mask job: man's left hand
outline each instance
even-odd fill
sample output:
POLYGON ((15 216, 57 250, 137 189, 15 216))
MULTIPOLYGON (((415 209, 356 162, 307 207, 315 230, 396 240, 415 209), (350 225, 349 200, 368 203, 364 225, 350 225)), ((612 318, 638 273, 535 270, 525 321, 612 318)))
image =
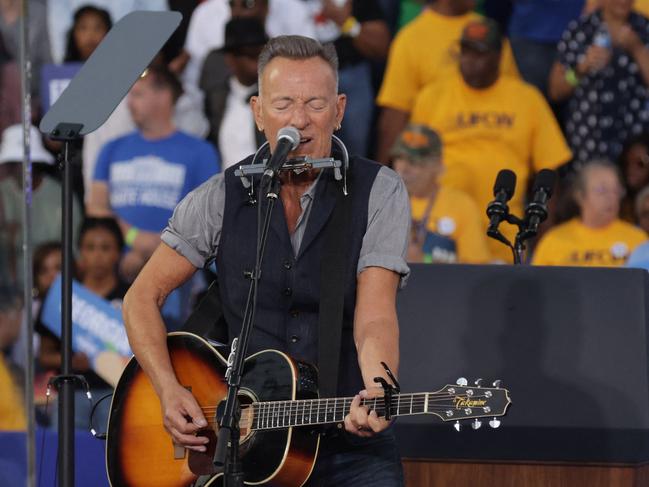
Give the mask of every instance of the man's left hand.
MULTIPOLYGON (((369 399, 379 394, 372 395, 366 390, 362 390, 359 394, 354 397, 352 401, 349 414, 344 418, 345 429, 351 433, 361 437, 370 437, 386 429, 391 423, 383 418, 379 418, 375 410, 369 411, 368 407, 360 404, 362 399, 369 399)), ((380 401, 384 401, 381 397, 380 401)))

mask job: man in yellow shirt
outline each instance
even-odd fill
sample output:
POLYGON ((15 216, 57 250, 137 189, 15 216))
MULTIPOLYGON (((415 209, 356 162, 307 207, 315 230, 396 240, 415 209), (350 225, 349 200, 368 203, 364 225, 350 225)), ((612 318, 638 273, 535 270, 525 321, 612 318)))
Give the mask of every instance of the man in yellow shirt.
POLYGON ((647 240, 647 234, 640 229, 619 219, 620 202, 624 193, 618 169, 608 161, 594 161, 585 165, 578 174, 575 189, 575 198, 580 208, 580 216, 549 230, 540 241, 535 251, 532 263, 536 265, 593 266, 620 266, 624 264, 631 253, 638 245, 647 240))
POLYGON ((490 257, 480 218, 486 218, 467 195, 451 188, 440 187, 438 183, 439 176, 443 171, 441 156, 441 141, 437 133, 427 127, 420 125, 409 125, 399 137, 390 155, 394 170, 402 176, 410 197, 412 220, 410 245, 408 251, 408 262, 445 263, 487 263, 490 257))
MULTIPOLYGON (((383 108, 378 123, 379 133, 376 160, 386 163, 389 152, 397 137, 406 125, 418 94, 427 84, 457 72, 459 53, 459 41, 463 28, 472 20, 481 19, 480 15, 472 11, 475 6, 475 0, 429 0, 428 4, 418 16, 398 33, 391 46, 383 82, 376 103, 383 108)), ((503 51, 502 68, 503 74, 519 76, 509 43, 505 43, 503 51)))
MULTIPOLYGON (((511 212, 519 216, 522 212, 526 183, 533 172, 546 168, 553 169, 568 161, 572 155, 547 103, 537 89, 518 79, 498 74, 502 45, 502 36, 496 23, 488 19, 470 22, 461 36, 460 73, 427 86, 418 97, 412 115, 411 122, 427 125, 439 133, 443 142, 443 157, 446 170, 441 182, 445 186, 461 190, 473 198, 479 209, 484 209, 493 197, 493 183, 500 169, 509 169, 515 172, 519 181, 518 189, 510 203, 511 212)), ((512 262, 510 250, 499 242, 489 240, 492 256, 507 262, 512 262)), ((515 234, 513 226, 503 225, 500 230, 512 241, 515 234)), ((485 232, 488 222, 485 218, 484 223, 485 232)))

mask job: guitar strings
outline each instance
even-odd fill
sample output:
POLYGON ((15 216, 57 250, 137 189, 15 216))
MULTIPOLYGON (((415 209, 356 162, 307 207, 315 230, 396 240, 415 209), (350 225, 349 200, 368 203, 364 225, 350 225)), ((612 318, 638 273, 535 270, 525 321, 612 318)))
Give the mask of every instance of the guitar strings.
MULTIPOLYGON (((277 410, 282 406, 289 404, 304 405, 305 408, 309 407, 308 403, 314 404, 316 402, 320 402, 316 407, 317 410, 328 410, 332 409, 331 404, 325 404, 326 401, 334 401, 333 408, 345 407, 347 403, 351 404, 353 398, 321 399, 312 399, 288 400, 255 402, 247 405, 242 405, 241 410, 250 407, 259 409, 263 407, 269 409, 271 408, 277 410)), ((468 400, 475 400, 483 398, 491 399, 484 395, 454 395, 452 396, 446 395, 442 397, 428 397, 428 404, 439 402, 448 401, 453 401, 457 399, 468 400)), ((411 404, 420 406, 426 404, 426 397, 415 397, 413 394, 413 399, 397 398, 393 397, 391 401, 391 407, 405 407, 411 404)), ((366 406, 374 400, 375 405, 382 402, 383 396, 375 398, 364 399, 361 405, 366 406)), ((204 411, 216 411, 219 406, 206 406, 200 408, 204 411)), ((417 395, 422 394, 426 393, 417 393, 417 395)), ((289 405, 289 409, 293 407, 289 405)))
MULTIPOLYGON (((351 405, 351 398, 340 398, 336 402, 343 400, 343 404, 337 404, 333 407, 329 407, 321 402, 317 405, 314 411, 312 407, 307 410, 307 402, 324 401, 320 399, 290 401, 277 401, 247 404, 241 407, 241 423, 252 423, 248 426, 255 430, 300 426, 299 421, 301 417, 303 424, 308 417, 308 424, 325 424, 339 421, 334 418, 338 415, 345 416, 351 405), (289 409, 281 411, 280 405, 289 404, 289 409), (324 413, 325 421, 318 421, 321 413, 324 413), (251 407, 254 413, 257 408, 257 414, 249 415, 251 407), (314 423, 312 419, 314 412, 317 417, 314 423), (265 410, 261 410, 260 405, 266 405, 265 410), (327 420, 328 416, 332 416, 332 420, 327 420), (302 404, 302 412, 298 409, 302 404), (296 405, 294 410, 292 404, 296 405)), ((459 408, 453 403, 455 399, 470 398, 474 400, 486 396, 476 395, 471 396, 461 395, 451 397, 447 395, 443 397, 435 397, 428 401, 427 412, 442 412, 454 409, 456 410, 471 409, 470 406, 459 408), (439 402, 453 400, 453 402, 441 404, 439 402)), ((412 404, 408 399, 401 401, 397 398, 392 398, 390 409, 396 407, 396 415, 416 414, 411 412, 415 406, 419 407, 427 405, 425 398, 413 396, 412 404)), ((381 413, 381 409, 375 406, 382 406, 379 400, 383 397, 377 397, 373 408, 381 413)), ((476 416, 468 413, 467 415, 450 419, 471 419, 476 416)), ((217 425, 218 421, 214 418, 208 420, 208 425, 217 425)), ((474 406, 477 412, 482 412, 483 406, 474 406)), ((495 414, 481 414, 478 416, 491 416, 495 414)), ((375 398, 371 398, 364 401, 371 402, 375 398)), ((207 410, 217 408, 201 408, 207 410)))
MULTIPOLYGON (((250 418, 249 407, 242 412, 241 424, 252 423, 247 425, 250 429, 259 430, 273 429, 333 423, 342 421, 344 419, 335 419, 335 414, 340 414, 344 415, 349 409, 341 409, 334 411, 329 410, 325 412, 325 420, 319 421, 316 414, 316 421, 313 421, 311 412, 303 414, 293 411, 288 414, 284 414, 270 415, 265 417, 254 415, 250 418), (297 420, 301 417, 303 421, 309 418, 308 424, 300 424, 297 420), (328 416, 333 416, 334 419, 328 420, 328 416)), ((451 421, 455 420, 472 419, 478 417, 482 417, 501 416, 503 414, 489 413, 482 412, 480 406, 474 409, 481 414, 468 414, 464 416, 448 417, 451 421)), ((444 412, 450 409, 456 409, 452 403, 448 405, 437 405, 428 408, 428 412, 444 412)), ((207 420, 208 425, 216 427, 218 424, 217 418, 207 420)), ((406 415, 410 413, 402 413, 399 415, 406 415)))

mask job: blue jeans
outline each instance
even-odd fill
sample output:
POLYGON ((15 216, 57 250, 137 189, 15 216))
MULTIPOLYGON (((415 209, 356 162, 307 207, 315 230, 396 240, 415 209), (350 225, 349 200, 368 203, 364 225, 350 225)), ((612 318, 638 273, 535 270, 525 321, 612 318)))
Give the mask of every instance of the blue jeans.
POLYGON ((371 77, 371 68, 369 62, 364 62, 346 67, 339 71, 339 93, 347 95, 347 102, 341 130, 336 133, 345 144, 350 155, 355 155, 367 157, 370 131, 373 117, 374 101, 371 77))
POLYGON ((345 432, 333 438, 323 437, 320 444, 320 449, 314 470, 305 487, 357 487, 361 486, 384 487, 403 487, 403 475, 401 461, 392 430, 387 430, 372 438, 360 438, 345 432))

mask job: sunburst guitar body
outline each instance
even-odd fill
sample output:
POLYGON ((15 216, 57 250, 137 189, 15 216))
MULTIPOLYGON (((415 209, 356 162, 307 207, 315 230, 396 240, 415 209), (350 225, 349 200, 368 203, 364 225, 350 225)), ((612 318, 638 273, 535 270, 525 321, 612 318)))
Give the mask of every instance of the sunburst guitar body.
MULTIPOLYGON (((195 452, 174 444, 164 427, 160 402, 149 380, 134 358, 127 365, 116 387, 110 410, 106 450, 106 462, 108 478, 112 487, 216 487, 222 484, 222 473, 214 469, 213 460, 220 415, 227 393, 225 374, 227 363, 222 354, 208 342, 193 334, 179 332, 169 334, 167 343, 173 368, 178 379, 195 397, 208 421, 208 426, 199 433, 210 438, 207 453, 195 452)), ((268 350, 253 354, 245 360, 239 398, 241 413, 239 422, 240 434, 240 451, 245 485, 271 485, 275 487, 301 487, 308 479, 315 464, 319 443, 319 427, 327 424, 342 423, 351 406, 353 397, 318 398, 316 370, 313 366, 296 361, 280 351, 268 350)), ((469 386, 464 378, 455 385, 447 385, 438 391, 389 395, 363 399, 361 404, 381 417, 426 414, 432 414, 444 421, 451 422, 473 419, 473 428, 481 427, 480 418, 491 417, 489 424, 495 428, 501 423, 496 417, 504 415, 511 401, 508 390, 498 387, 469 386)))
MULTIPOLYGON (((204 485, 218 486, 220 473, 214 469, 212 462, 218 425, 216 419, 217 408, 225 399, 228 389, 225 381, 226 359, 206 341, 190 333, 173 333, 168 336, 168 346, 173 367, 179 382, 189 389, 203 409, 209 424, 204 434, 211 439, 206 453, 195 452, 174 444, 164 427, 160 403, 151 383, 134 358, 129 362, 116 387, 111 406, 106 449, 106 462, 108 477, 112 487, 184 487, 192 485, 200 476, 213 476, 212 480, 204 485)), ((247 413, 252 402, 312 399, 318 397, 314 367, 294 361, 281 352, 270 350, 250 356, 245 362, 240 398, 242 404, 241 433, 241 453, 246 485, 257 485, 272 482, 273 485, 290 487, 302 485, 307 479, 313 467, 318 449, 319 436, 313 428, 273 428, 251 431, 247 413)))

